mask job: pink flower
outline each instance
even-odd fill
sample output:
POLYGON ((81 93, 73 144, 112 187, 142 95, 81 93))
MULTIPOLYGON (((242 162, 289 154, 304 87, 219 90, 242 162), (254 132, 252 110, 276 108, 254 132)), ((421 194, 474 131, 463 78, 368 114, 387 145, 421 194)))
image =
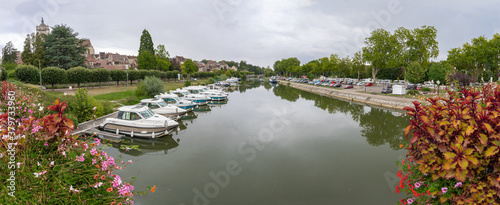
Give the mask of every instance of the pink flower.
POLYGON ((407 200, 408 204, 412 204, 413 203, 413 199, 411 198, 410 198, 407 200))
POLYGON ((120 195, 127 196, 127 195, 132 196, 131 190, 132 191, 134 190, 134 186, 129 184, 130 183, 125 183, 123 184, 118 188, 118 192, 120 195))
POLYGON ((88 147, 87 143, 83 143, 84 150, 86 151, 88 148, 88 147))
POLYGON ((446 193, 448 189, 447 187, 444 187, 440 190, 442 190, 442 193, 446 193))
POLYGON ((415 185, 416 188, 418 188, 422 185, 418 182, 416 182, 415 185))
POLYGON ((92 165, 96 164, 97 163, 97 159, 95 158, 93 158, 92 161, 92 165))
POLYGON ((94 138, 94 140, 97 142, 95 142, 98 147, 100 145, 100 141, 102 141, 98 138, 94 138))
POLYGON ((37 125, 38 126, 36 126, 31 130, 33 134, 34 133, 35 133, 39 131, 42 127, 37 125))
POLYGON ((455 186, 454 185, 455 188, 461 186, 463 184, 461 182, 457 182, 455 186))
POLYGON ((44 146, 48 146, 48 142, 46 141, 44 144, 44 146))
POLYGON ((112 183, 113 185, 113 187, 115 187, 119 186, 122 182, 120 176, 116 175, 115 176, 115 177, 112 183))
POLYGON ((76 157, 75 161, 80 161, 80 162, 84 161, 84 153, 80 154, 82 155, 76 157))
POLYGON ((91 155, 97 155, 98 152, 96 148, 94 148, 90 150, 91 155))

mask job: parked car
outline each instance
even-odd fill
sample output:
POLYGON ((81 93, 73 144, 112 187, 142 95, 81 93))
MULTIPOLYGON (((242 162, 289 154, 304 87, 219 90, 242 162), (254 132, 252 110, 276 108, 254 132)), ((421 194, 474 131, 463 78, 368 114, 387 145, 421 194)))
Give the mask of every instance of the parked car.
POLYGON ((334 84, 333 87, 341 87, 343 85, 339 83, 336 84, 334 84))
POLYGON ((391 94, 392 93, 392 89, 390 88, 383 88, 381 92, 382 93, 387 94, 391 94))
POLYGON ((343 88, 345 89, 349 89, 353 88, 353 85, 351 84, 348 85, 343 88))
POLYGON ((374 84, 370 82, 371 83, 366 83, 365 86, 372 86, 374 84))
POLYGON ((416 89, 416 85, 414 84, 408 83, 406 89, 408 90, 412 90, 416 89))

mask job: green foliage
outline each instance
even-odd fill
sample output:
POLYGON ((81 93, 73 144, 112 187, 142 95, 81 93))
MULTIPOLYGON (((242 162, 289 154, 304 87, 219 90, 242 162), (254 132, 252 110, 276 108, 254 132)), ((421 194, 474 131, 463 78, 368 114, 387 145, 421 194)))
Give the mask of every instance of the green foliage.
POLYGON ((112 80, 112 81, 116 81, 117 82, 117 86, 119 85, 119 81, 125 81, 127 77, 125 71, 120 69, 112 69, 114 70, 110 70, 109 73, 112 80))
POLYGON ((79 122, 85 122, 89 120, 94 119, 94 117, 99 117, 103 115, 104 113, 104 108, 100 102, 87 94, 87 89, 78 89, 76 93, 75 92, 76 100, 76 101, 70 104, 70 106, 72 113, 74 113, 77 118, 79 122))
POLYGON ((422 83, 424 80, 425 74, 427 70, 426 68, 425 68, 417 62, 411 62, 409 66, 408 66, 406 70, 405 77, 409 82, 414 83, 422 83))
POLYGON ((8 71, 6 70, 1 70, 0 73, 1 71, 0 80, 1 81, 7 80, 8 76, 8 71))
POLYGON ((151 76, 146 76, 144 80, 138 84, 136 92, 136 95, 140 97, 142 96, 149 97, 154 97, 154 96, 159 94, 165 92, 165 87, 162 82, 161 79, 151 76))
POLYGON ((431 88, 425 87, 424 86, 421 90, 421 91, 425 91, 426 92, 431 91, 431 88))
POLYGON ((2 50, 2 65, 4 65, 8 63, 14 63, 15 65, 17 58, 17 49, 15 48, 14 47, 12 42, 10 40, 4 47, 2 50))
POLYGON ((99 82, 99 85, 101 85, 101 82, 108 82, 110 79, 110 73, 107 69, 101 68, 96 68, 91 70, 92 74, 92 81, 95 82, 99 82))
POLYGON ((73 67, 66 71, 66 75, 69 82, 70 83, 76 83, 80 88, 80 84, 83 83, 90 82, 90 81, 92 74, 90 70, 86 68, 82 67, 73 67))
POLYGON ((86 52, 86 47, 82 45, 83 40, 77 38, 78 33, 74 32, 72 28, 68 27, 65 25, 57 25, 52 28, 51 33, 45 37, 44 45, 46 49, 45 50, 45 57, 48 61, 47 65, 52 66, 59 67, 65 69, 84 65, 84 56, 82 55, 86 52))
POLYGON ((227 70, 225 73, 226 76, 231 77, 232 76, 230 70, 227 70))
POLYGON ((427 99, 426 106, 414 100, 415 107, 406 107, 407 113, 411 118, 410 123, 405 129, 404 134, 410 140, 410 144, 406 146, 408 153, 397 175, 402 179, 396 190, 403 190, 416 197, 417 204, 423 203, 428 204, 497 204, 500 199, 499 193, 500 189, 498 178, 500 171, 497 167, 500 156, 500 125, 499 121, 500 109, 500 86, 488 84, 479 90, 472 88, 462 89, 461 93, 449 92, 447 97, 438 97, 427 99), (415 186, 416 182, 422 183, 420 187, 415 186))
POLYGON ((150 71, 148 76, 152 76, 158 78, 162 77, 161 76, 161 72, 157 70, 152 70, 150 71))
POLYGON ((444 84, 446 81, 446 76, 450 73, 452 69, 451 65, 448 64, 444 62, 439 62, 441 63, 432 63, 429 67, 428 78, 429 80, 433 80, 435 82, 440 81, 441 84, 444 84))
POLYGON ((140 79, 140 75, 139 71, 135 70, 130 70, 126 71, 128 72, 128 80, 129 78, 131 85, 134 80, 138 80, 140 79))
POLYGON ((316 78, 315 77, 313 73, 308 73, 307 75, 308 79, 312 80, 312 79, 316 78))
POLYGON ((156 65, 157 61, 156 61, 154 45, 150 34, 149 33, 146 29, 144 29, 141 36, 140 41, 140 47, 138 51, 138 68, 140 69, 144 69, 151 70, 156 68, 156 65))
POLYGON ((294 68, 298 68, 300 65, 300 61, 295 57, 291 57, 293 58, 283 59, 275 62, 273 66, 275 72, 281 75, 285 75, 287 73, 295 73, 294 70, 295 72, 294 68))
POLYGON ((56 67, 48 67, 43 69, 42 70, 42 82, 46 84, 50 84, 52 87, 53 89, 55 84, 59 84, 65 82, 66 76, 66 70, 56 67))
POLYGON ((418 95, 420 94, 418 90, 407 90, 407 93, 405 94, 411 95, 415 95, 413 96, 418 95))
POLYGON ((34 83, 39 82, 39 75, 40 75, 38 70, 39 69, 34 66, 30 65, 20 64, 22 65, 18 65, 15 70, 15 75, 17 78, 19 80, 26 83, 34 83))
POLYGON ((30 33, 32 34, 27 34, 27 36, 25 40, 23 50, 21 54, 21 58, 23 62, 23 63, 31 65, 33 65, 33 50, 35 49, 32 49, 32 41, 34 41, 34 33, 30 33))
POLYGON ((210 84, 211 84, 215 83, 215 79, 212 77, 208 78, 208 79, 207 83, 210 84))
POLYGON ((170 55, 169 54, 166 50, 164 45, 159 44, 155 50, 156 56, 156 69, 159 70, 164 71, 168 71, 172 69, 172 65, 169 59, 170 55))
POLYGON ((146 76, 150 76, 150 71, 148 70, 139 70, 140 78, 141 79, 145 79, 146 76))
POLYGON ((217 79, 221 81, 223 81, 227 79, 228 78, 225 74, 221 74, 223 75, 215 76, 215 79, 217 79))
POLYGON ((181 67, 183 72, 186 73, 190 74, 191 73, 197 72, 199 70, 198 65, 195 64, 192 60, 188 59, 183 63, 183 65, 181 67))
POLYGON ((141 51, 138 56, 137 58, 138 60, 138 69, 152 70, 156 68, 156 64, 157 62, 156 58, 153 53, 146 51, 141 51))
POLYGON ((186 87, 191 86, 191 81, 187 80, 184 82, 184 86, 186 87))
POLYGON ((365 39, 365 44, 366 46, 362 48, 363 52, 363 59, 371 63, 372 67, 372 79, 376 79, 377 74, 380 70, 395 66, 399 63, 398 60, 398 54, 400 54, 400 46, 397 37, 389 32, 383 29, 378 29, 373 31, 370 36, 365 39))
POLYGON ((6 63, 2 63, 1 67, 3 67, 2 71, 3 69, 8 70, 13 70, 19 65, 14 62, 4 62, 6 63))

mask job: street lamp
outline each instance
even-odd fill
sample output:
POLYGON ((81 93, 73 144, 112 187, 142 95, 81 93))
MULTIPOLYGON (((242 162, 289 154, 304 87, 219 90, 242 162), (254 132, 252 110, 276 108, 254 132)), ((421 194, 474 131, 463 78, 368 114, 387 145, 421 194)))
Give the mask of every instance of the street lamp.
POLYGON ((126 70, 127 81, 126 85, 127 87, 127 92, 128 90, 128 64, 126 64, 125 67, 127 71, 126 70))
POLYGON ((436 82, 438 85, 438 95, 439 97, 439 92, 440 82, 438 79, 436 82))
POLYGON ((39 62, 39 66, 40 76, 39 74, 40 78, 40 89, 43 89, 42 83, 41 70, 41 65, 40 60, 38 60, 39 62))

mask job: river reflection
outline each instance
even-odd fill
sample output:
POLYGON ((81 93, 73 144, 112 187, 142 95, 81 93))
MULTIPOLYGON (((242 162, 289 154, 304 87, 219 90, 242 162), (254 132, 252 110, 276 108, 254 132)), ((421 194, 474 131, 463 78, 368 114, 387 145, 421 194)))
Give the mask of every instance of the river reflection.
POLYGON ((407 122, 406 118, 394 115, 392 111, 346 102, 301 91, 282 85, 273 85, 250 80, 230 89, 229 100, 208 105, 204 111, 195 111, 179 121, 180 127, 169 136, 149 141, 126 140, 111 147, 106 151, 113 156, 123 155, 135 162, 119 172, 121 178, 136 177, 134 184, 137 190, 144 190, 149 186, 156 185, 157 191, 146 196, 135 196, 135 204, 173 204, 178 205, 205 204, 240 205, 269 204, 275 205, 384 204, 395 204, 400 195, 396 194, 394 189, 398 181, 396 175, 397 167, 394 162, 407 153, 403 150, 399 150, 399 144, 403 142, 403 129, 407 122), (136 145, 139 150, 126 152, 125 147, 136 145))
POLYGON ((338 100, 333 100, 332 98, 307 92, 283 85, 278 85, 272 90, 275 95, 291 102, 294 102, 301 98, 308 100, 314 101, 314 106, 333 114, 339 113, 348 114, 354 121, 359 122, 359 126, 363 128, 361 132, 363 136, 370 145, 377 146, 389 144, 392 149, 397 150, 402 149, 398 146, 406 141, 406 140, 403 134, 404 129, 408 124, 406 120, 401 120, 402 116, 401 111, 391 110, 386 110, 378 108, 373 108, 355 103, 338 100))

